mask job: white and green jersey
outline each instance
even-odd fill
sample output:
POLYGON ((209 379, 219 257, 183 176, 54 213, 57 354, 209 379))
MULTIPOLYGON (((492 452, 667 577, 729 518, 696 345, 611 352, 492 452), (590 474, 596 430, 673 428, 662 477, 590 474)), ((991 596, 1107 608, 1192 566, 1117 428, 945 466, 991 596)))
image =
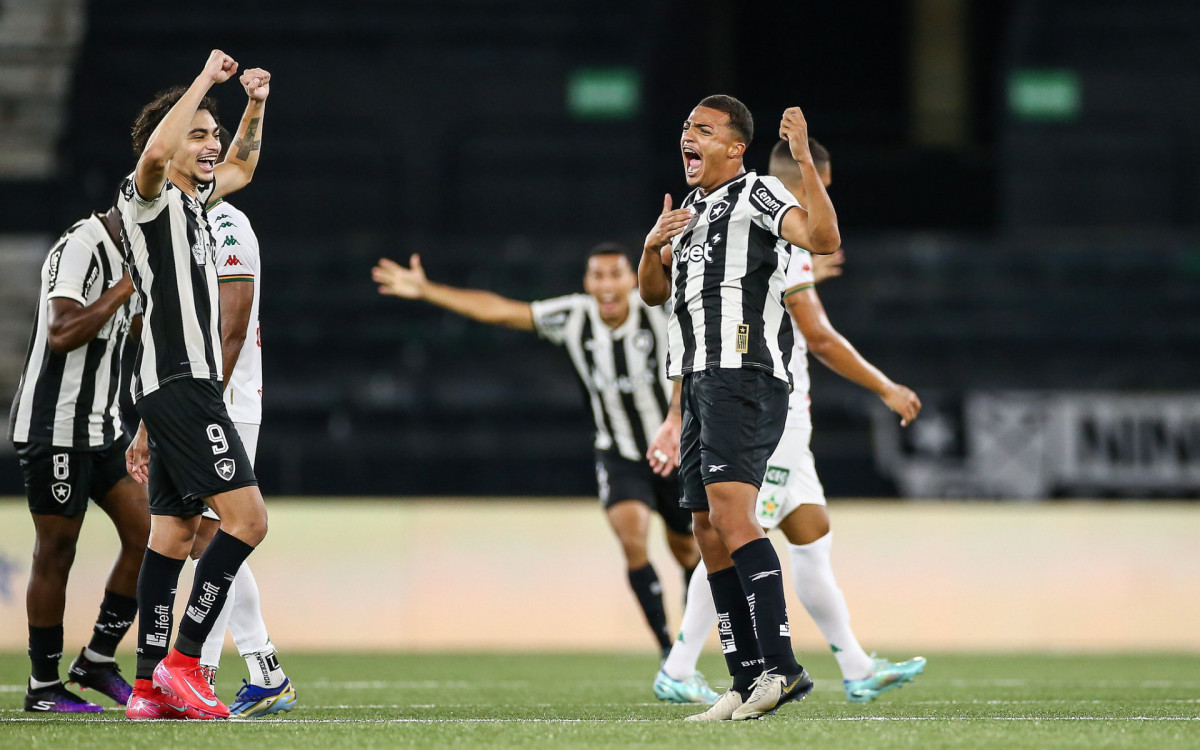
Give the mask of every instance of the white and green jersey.
POLYGON ((216 247, 216 264, 219 284, 250 283, 254 284, 252 305, 244 344, 224 392, 223 397, 231 420, 236 423, 260 424, 262 416, 262 368, 259 306, 261 283, 261 266, 258 240, 245 214, 226 201, 219 201, 208 209, 208 217, 216 247))
MULTIPOLYGON (((789 366, 793 384, 793 389, 789 398, 789 422, 798 419, 808 420, 810 403, 810 379, 808 370, 807 343, 795 321, 789 314, 794 336, 793 348, 789 366)), ((814 287, 815 281, 812 256, 808 250, 791 245, 791 255, 786 276, 783 296, 785 300, 789 295, 814 287)))

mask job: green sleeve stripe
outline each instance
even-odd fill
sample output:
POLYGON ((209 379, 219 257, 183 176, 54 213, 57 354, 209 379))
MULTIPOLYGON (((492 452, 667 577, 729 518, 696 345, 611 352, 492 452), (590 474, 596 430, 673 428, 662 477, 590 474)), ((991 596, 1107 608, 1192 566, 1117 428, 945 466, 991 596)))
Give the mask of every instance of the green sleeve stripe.
POLYGON ((256 278, 252 275, 232 275, 228 276, 222 276, 218 278, 219 283, 240 282, 253 282, 256 278))
POLYGON ((791 295, 804 290, 815 288, 815 283, 806 283, 795 286, 789 289, 784 292, 783 297, 786 298, 791 295))

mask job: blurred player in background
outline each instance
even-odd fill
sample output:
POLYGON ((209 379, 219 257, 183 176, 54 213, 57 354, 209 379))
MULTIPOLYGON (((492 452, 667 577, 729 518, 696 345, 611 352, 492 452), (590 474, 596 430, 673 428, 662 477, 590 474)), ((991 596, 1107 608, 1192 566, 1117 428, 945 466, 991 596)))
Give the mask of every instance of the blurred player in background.
MULTIPOLYGON (((677 478, 654 475, 644 460, 650 436, 670 417, 678 425, 678 404, 671 405, 666 370, 666 317, 661 309, 643 304, 636 294, 636 280, 624 246, 606 242, 589 251, 583 293, 529 303, 510 299, 489 292, 456 288, 428 281, 415 254, 408 269, 384 258, 371 274, 381 293, 411 299, 418 299, 485 323, 535 332, 554 344, 565 347, 587 393, 595 422, 595 462, 600 498, 610 524, 622 547, 628 568, 628 581, 664 656, 673 642, 666 620, 659 579, 647 556, 647 535, 652 510, 664 519, 668 545, 685 573, 685 586, 700 557, 691 533, 690 514, 679 507, 677 478)), ((708 690, 700 675, 685 678, 698 690, 708 690)))
POLYGON ((792 651, 779 558, 754 516, 755 501, 771 456, 783 435, 791 377, 788 366, 794 339, 782 298, 791 244, 822 254, 834 253, 841 245, 835 213, 809 154, 807 125, 798 107, 786 110, 780 125, 780 137, 788 140, 811 199, 804 209, 775 177, 761 177, 744 169, 743 156, 753 137, 753 118, 744 104, 730 96, 718 95, 702 99, 684 123, 680 145, 687 184, 693 188, 678 211, 666 195, 661 216, 646 238, 639 273, 641 295, 648 304, 671 303, 668 374, 681 382, 682 421, 679 458, 683 505, 693 511, 695 533, 706 567, 721 626, 723 653, 734 684, 709 710, 688 720, 710 721, 755 719, 809 693, 814 684, 792 651))
MULTIPOLYGON (((812 432, 807 355, 809 351, 833 371, 875 393, 907 426, 918 414, 922 405, 913 391, 892 381, 867 361, 832 327, 814 287, 819 281, 841 275, 842 252, 828 256, 813 256, 802 248, 792 246, 784 298, 795 328, 795 345, 790 365, 794 388, 789 398, 787 422, 778 447, 771 457, 756 505, 756 517, 765 530, 780 529, 789 541, 795 591, 828 642, 842 671, 846 696, 851 702, 869 702, 881 693, 908 682, 923 671, 926 659, 919 657, 897 664, 867 655, 851 630, 848 606, 833 574, 830 556, 832 537, 823 488, 817 477, 810 445, 812 432)), ((693 671, 707 635, 718 619, 708 597, 690 596, 678 639, 655 681, 655 694, 665 701, 671 698, 659 688, 664 678, 693 671)), ((805 206, 808 200, 800 170, 785 141, 778 142, 771 153, 770 171, 805 206)), ((811 138, 809 147, 823 186, 828 188, 833 178, 828 150, 811 138)), ((651 445, 651 452, 668 449, 670 437, 665 436, 663 445, 651 445)))
POLYGON ((220 145, 215 102, 205 95, 213 85, 225 82, 237 72, 237 62, 215 49, 192 84, 162 93, 140 111, 132 131, 137 167, 122 183, 118 200, 127 244, 126 259, 145 314, 133 382, 135 402, 142 424, 126 456, 133 477, 150 483, 151 534, 138 581, 139 626, 137 675, 126 713, 130 719, 223 718, 230 712, 216 697, 199 664, 200 654, 241 564, 266 535, 267 515, 249 457, 222 401, 223 370, 216 254, 205 206, 247 185, 257 168, 270 73, 254 67, 240 77, 249 99, 227 160, 217 163, 220 145), (197 563, 192 590, 173 648, 168 651, 173 623, 172 609, 179 573, 190 554, 205 505, 217 510, 222 523, 197 563))
MULTIPOLYGON (((216 248, 216 265, 219 284, 223 370, 225 374, 224 403, 253 465, 255 459, 262 414, 262 367, 259 304, 261 284, 261 265, 258 239, 244 213, 222 198, 208 205, 207 210, 216 248)), ((232 717, 249 718, 291 710, 296 701, 296 691, 281 668, 262 615, 259 588, 247 562, 241 563, 227 599, 202 650, 200 663, 214 688, 227 626, 241 655, 246 661, 250 681, 244 683, 229 711, 232 717)), ((197 561, 219 528, 220 520, 212 508, 206 507, 190 555, 197 561)), ((232 135, 221 126, 219 160, 224 161, 232 142, 232 135)))
POLYGON ((24 368, 11 411, 8 434, 19 455, 36 539, 26 598, 32 671, 25 697, 26 712, 97 712, 103 709, 64 688, 57 669, 62 653, 66 587, 89 497, 112 519, 122 546, 108 580, 92 639, 68 668, 68 679, 82 687, 94 689, 124 706, 132 689, 119 672, 114 656, 117 645, 131 625, 137 611, 136 585, 150 527, 146 491, 127 474, 123 455, 129 439, 121 430, 119 412, 120 352, 137 310, 130 297, 135 287, 124 270, 119 218, 114 209, 106 215, 95 214, 74 224, 51 249, 41 270, 41 292, 24 368))

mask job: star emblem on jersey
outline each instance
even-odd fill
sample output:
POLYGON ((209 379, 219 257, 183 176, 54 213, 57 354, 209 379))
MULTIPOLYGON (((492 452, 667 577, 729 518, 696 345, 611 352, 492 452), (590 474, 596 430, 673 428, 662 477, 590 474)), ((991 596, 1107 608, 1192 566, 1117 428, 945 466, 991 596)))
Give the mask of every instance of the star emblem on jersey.
POLYGON ((56 501, 63 505, 70 497, 72 489, 70 484, 63 482, 58 482, 51 485, 51 491, 56 501))
POLYGON ((639 331, 634 337, 632 342, 635 349, 640 352, 649 352, 653 346, 653 338, 649 331, 639 331))
POLYGON ((223 458, 215 463, 214 467, 218 475, 224 480, 228 481, 233 477, 236 471, 236 465, 234 460, 230 458, 223 458))
POLYGON ((727 465, 709 465, 708 470, 709 473, 715 473, 724 471, 727 465))
POLYGON ((729 202, 725 200, 721 200, 712 206, 708 219, 711 222, 717 220, 727 212, 730 206, 729 202))

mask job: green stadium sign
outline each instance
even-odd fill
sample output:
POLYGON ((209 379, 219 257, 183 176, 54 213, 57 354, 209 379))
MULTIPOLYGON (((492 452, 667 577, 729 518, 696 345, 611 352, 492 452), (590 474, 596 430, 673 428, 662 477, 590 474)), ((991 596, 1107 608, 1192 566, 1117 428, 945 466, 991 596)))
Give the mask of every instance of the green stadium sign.
POLYGON ((592 68, 575 70, 568 76, 566 101, 568 112, 577 119, 629 119, 636 116, 639 108, 641 83, 639 73, 631 68, 592 68))
POLYGON ((1009 110, 1019 119, 1063 121, 1075 119, 1081 110, 1082 99, 1078 75, 1072 71, 1049 69, 1027 69, 1014 71, 1009 77, 1007 90, 1009 110))

